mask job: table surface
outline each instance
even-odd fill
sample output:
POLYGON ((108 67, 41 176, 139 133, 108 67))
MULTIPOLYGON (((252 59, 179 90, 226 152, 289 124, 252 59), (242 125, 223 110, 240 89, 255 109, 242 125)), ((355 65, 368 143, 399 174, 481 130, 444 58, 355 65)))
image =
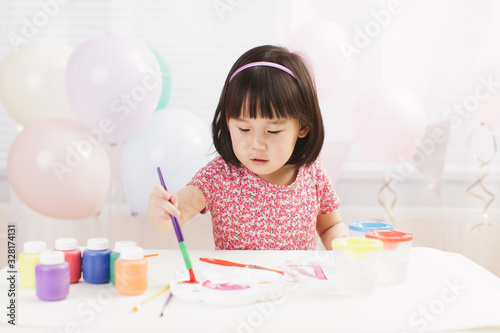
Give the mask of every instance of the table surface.
MULTIPOLYGON (((137 312, 132 312, 132 308, 168 284, 174 274, 181 272, 185 268, 183 259, 179 250, 148 250, 147 253, 159 253, 159 256, 148 258, 148 289, 142 296, 121 296, 111 284, 97 285, 86 284, 83 280, 70 286, 70 293, 65 300, 54 302, 43 302, 36 297, 35 290, 17 286, 16 313, 16 332, 21 328, 29 332, 108 332, 116 329, 122 332, 148 331, 195 332, 300 332, 366 331, 397 332, 456 330, 463 330, 483 328, 500 328, 500 279, 488 271, 461 255, 428 248, 413 248, 411 252, 408 278, 407 282, 393 285, 379 285, 374 294, 361 296, 342 296, 335 293, 332 280, 334 263, 332 251, 189 251, 194 268, 202 270, 215 265, 199 261, 200 257, 218 258, 243 263, 260 265, 285 271, 285 292, 282 298, 272 301, 235 306, 216 306, 200 302, 190 302, 174 296, 166 309, 163 317, 158 316, 169 292, 162 294, 146 304, 137 312), (319 264, 328 280, 316 279, 311 266, 315 263, 319 264)), ((0 302, 3 312, 0 317, 0 326, 2 333, 13 326, 7 323, 8 285, 6 267, 0 271, 0 302)))

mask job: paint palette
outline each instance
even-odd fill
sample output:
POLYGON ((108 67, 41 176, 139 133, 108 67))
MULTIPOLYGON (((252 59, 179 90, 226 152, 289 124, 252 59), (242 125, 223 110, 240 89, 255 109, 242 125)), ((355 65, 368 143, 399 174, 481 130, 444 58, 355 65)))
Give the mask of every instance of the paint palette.
POLYGON ((235 267, 213 267, 201 270, 195 270, 195 275, 200 283, 195 284, 186 282, 190 278, 187 270, 174 275, 171 285, 172 294, 179 298, 190 301, 201 302, 217 305, 242 305, 252 303, 259 301, 268 301, 278 299, 283 296, 285 285, 283 275, 271 271, 243 269, 235 267))

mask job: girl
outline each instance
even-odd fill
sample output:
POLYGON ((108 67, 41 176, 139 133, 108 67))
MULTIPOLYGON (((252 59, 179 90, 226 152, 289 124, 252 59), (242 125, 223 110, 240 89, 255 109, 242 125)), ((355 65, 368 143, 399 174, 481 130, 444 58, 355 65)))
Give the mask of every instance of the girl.
POLYGON ((160 231, 171 230, 170 214, 178 218, 181 225, 198 213, 211 212, 214 238, 216 249, 291 250, 315 250, 317 231, 326 249, 331 249, 331 242, 334 238, 347 236, 348 232, 337 209, 340 203, 329 179, 317 158, 323 145, 324 131, 321 114, 313 81, 302 59, 284 48, 266 45, 249 50, 238 59, 229 72, 212 123, 213 144, 220 156, 214 159, 198 172, 187 186, 175 194, 168 193, 159 185, 155 187, 148 204, 148 217, 153 226, 160 231))

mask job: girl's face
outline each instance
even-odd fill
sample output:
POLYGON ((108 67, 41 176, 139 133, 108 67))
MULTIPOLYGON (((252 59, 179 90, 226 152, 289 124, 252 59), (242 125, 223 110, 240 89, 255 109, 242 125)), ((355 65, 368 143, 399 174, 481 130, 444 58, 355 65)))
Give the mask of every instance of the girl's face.
POLYGON ((284 166, 291 156, 298 138, 302 138, 306 136, 309 130, 309 126, 302 126, 297 119, 287 118, 275 118, 271 119, 263 118, 257 118, 253 119, 244 115, 244 112, 241 117, 236 119, 232 118, 228 120, 228 126, 232 142, 233 151, 240 162, 246 167, 264 180, 273 179, 280 176, 280 172, 284 172, 284 166))

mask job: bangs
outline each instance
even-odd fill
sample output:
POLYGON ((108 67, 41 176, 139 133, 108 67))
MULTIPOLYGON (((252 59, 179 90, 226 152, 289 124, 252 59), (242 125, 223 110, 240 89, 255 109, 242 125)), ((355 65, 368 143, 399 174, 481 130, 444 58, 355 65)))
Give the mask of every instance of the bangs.
POLYGON ((248 117, 253 119, 258 118, 265 118, 269 119, 278 118, 300 118, 300 114, 299 110, 304 107, 304 102, 295 78, 286 73, 274 68, 262 67, 256 68, 249 68, 237 74, 228 86, 224 107, 226 119, 248 117))

